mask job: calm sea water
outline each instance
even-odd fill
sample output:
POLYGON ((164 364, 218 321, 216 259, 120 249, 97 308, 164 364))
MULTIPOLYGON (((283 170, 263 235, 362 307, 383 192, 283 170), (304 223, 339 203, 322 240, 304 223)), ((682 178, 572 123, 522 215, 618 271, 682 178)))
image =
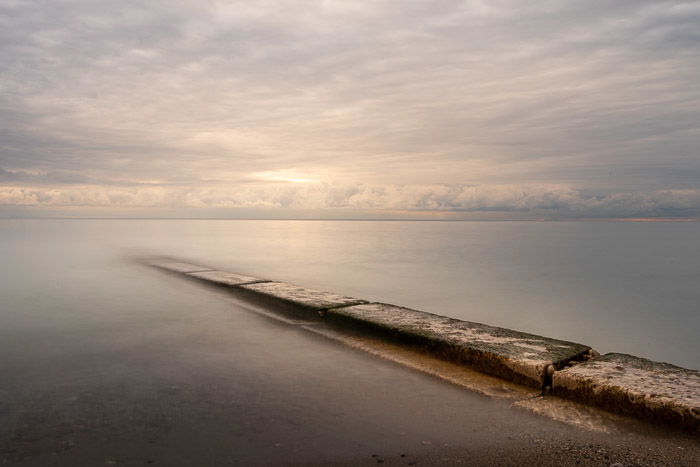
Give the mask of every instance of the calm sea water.
MULTIPOLYGON (((62 323, 56 332, 68 332, 71 321, 86 318, 72 312, 73 304, 85 305, 87 287, 96 311, 132 307, 122 317, 138 313, 138 287, 124 288, 126 274, 133 284, 145 270, 124 260, 133 253, 150 253, 180 256, 221 268, 378 301, 388 302, 454 317, 585 343, 603 352, 619 351, 694 368, 700 367, 700 223, 584 222, 433 222, 188 220, 25 220, 0 219, 0 328, 6 337, 18 329, 31 337, 33 329, 45 329, 48 324, 31 313, 38 308, 51 311, 62 323), (131 296, 131 301, 120 302, 123 296, 131 296)), ((172 292, 164 286, 160 293, 167 295, 172 292)))

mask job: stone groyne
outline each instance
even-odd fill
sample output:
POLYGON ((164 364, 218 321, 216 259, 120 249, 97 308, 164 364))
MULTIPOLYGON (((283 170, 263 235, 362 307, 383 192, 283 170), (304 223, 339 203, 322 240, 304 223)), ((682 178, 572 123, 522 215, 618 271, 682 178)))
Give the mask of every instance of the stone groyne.
POLYGON ((306 288, 281 282, 218 270, 170 258, 146 259, 147 264, 169 272, 228 289, 238 295, 268 304, 283 312, 295 313, 306 319, 321 320, 335 327, 359 329, 407 346, 418 348, 438 358, 464 365, 482 372, 531 387, 542 388, 543 393, 568 398, 615 412, 700 432, 700 372, 628 355, 615 353, 600 355, 590 346, 452 318, 384 303, 378 303, 306 288))

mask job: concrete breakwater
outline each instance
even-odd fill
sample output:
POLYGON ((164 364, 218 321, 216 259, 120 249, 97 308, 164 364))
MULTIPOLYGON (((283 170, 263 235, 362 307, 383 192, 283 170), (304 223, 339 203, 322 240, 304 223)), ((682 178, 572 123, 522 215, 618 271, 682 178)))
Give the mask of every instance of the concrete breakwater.
POLYGON ((307 320, 320 320, 335 327, 360 329, 404 345, 417 348, 439 358, 467 366, 482 372, 531 387, 542 388, 543 392, 583 402, 615 412, 669 424, 700 432, 700 372, 622 354, 608 354, 601 356, 589 346, 456 319, 384 303, 376 303, 270 280, 218 270, 169 258, 147 259, 148 264, 167 271, 228 289, 241 296, 275 306, 279 311, 293 313, 307 320))

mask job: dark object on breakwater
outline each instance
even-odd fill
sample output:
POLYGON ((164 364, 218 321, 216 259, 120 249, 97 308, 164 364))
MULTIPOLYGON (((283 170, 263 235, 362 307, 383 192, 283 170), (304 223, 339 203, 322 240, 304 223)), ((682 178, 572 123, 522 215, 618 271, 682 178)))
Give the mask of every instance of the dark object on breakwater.
POLYGON ((152 266, 214 285, 225 287, 241 295, 271 304, 310 320, 322 319, 333 326, 360 329, 405 345, 416 347, 434 356, 521 384, 619 413, 662 422, 696 431, 700 429, 700 374, 696 371, 622 354, 608 354, 601 356, 589 346, 461 320, 388 304, 377 303, 250 276, 221 271, 172 259, 153 259, 146 262, 152 266))

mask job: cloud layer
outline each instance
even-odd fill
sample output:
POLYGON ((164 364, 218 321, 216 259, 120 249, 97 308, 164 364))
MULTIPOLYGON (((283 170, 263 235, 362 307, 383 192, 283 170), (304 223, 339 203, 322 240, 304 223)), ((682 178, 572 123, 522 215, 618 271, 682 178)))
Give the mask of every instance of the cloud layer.
POLYGON ((43 207, 141 208, 145 207, 178 209, 195 208, 253 208, 272 213, 276 210, 317 210, 322 218, 323 211, 345 209, 356 211, 404 211, 406 216, 415 211, 443 213, 478 212, 529 213, 552 217, 700 217, 700 190, 667 190, 644 193, 620 193, 603 196, 586 194, 566 186, 548 185, 515 186, 511 185, 471 186, 447 185, 377 186, 325 183, 251 184, 237 188, 213 187, 126 187, 66 186, 55 188, 0 187, 0 205, 43 207))
POLYGON ((6 205, 162 206, 351 207, 360 209, 511 210, 538 209, 575 213, 633 215, 644 212, 685 213, 700 210, 695 191, 700 189, 700 39, 698 2, 623 0, 614 2, 518 1, 264 1, 94 2, 86 0, 0 0, 0 202, 6 205), (275 183, 299 179, 320 181, 309 185, 275 183))

